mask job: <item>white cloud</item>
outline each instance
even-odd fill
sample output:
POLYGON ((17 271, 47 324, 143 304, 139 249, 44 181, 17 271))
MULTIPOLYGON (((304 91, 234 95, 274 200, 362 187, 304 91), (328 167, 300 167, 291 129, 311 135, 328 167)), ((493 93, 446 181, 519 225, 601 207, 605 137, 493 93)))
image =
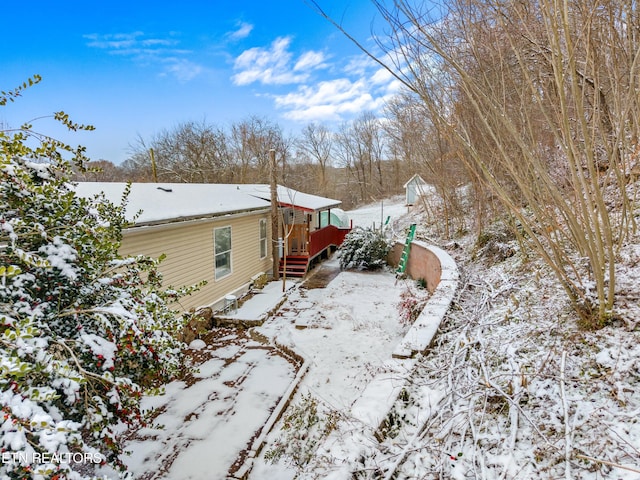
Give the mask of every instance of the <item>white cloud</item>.
POLYGON ((324 81, 312 86, 307 85, 299 87, 296 92, 274 97, 275 102, 277 107, 287 110, 284 116, 292 120, 305 121, 319 120, 332 121, 340 120, 345 115, 349 115, 368 110, 374 110, 380 107, 380 102, 373 95, 364 79, 359 79, 354 82, 346 78, 341 78, 333 80, 324 81))
POLYGON ((321 121, 325 122, 330 121, 338 121, 342 118, 338 114, 334 105, 318 105, 316 106, 312 106, 302 109, 296 109, 288 111, 284 115, 285 118, 299 122, 308 122, 321 121))
POLYGON ((325 56, 322 52, 312 51, 308 51, 301 55, 297 61, 293 69, 295 71, 324 68, 328 65, 325 62, 325 56))
POLYGON ((231 77, 235 85, 248 85, 257 82, 267 85, 280 85, 304 82, 308 77, 308 73, 295 73, 291 66, 293 56, 289 49, 292 37, 278 37, 268 48, 256 47, 246 50, 237 57, 234 63, 234 70, 239 72, 231 77))
POLYGON ((253 29, 254 25, 244 22, 237 22, 238 29, 234 31, 227 34, 228 37, 233 40, 240 40, 248 37, 253 29))
POLYGON ((188 60, 180 58, 168 58, 164 60, 166 74, 170 74, 177 78, 181 82, 187 82, 201 74, 203 70, 202 66, 188 60))
POLYGON ((354 83, 346 78, 342 78, 328 81, 323 81, 313 86, 301 86, 296 92, 281 96, 276 97, 276 103, 278 106, 297 107, 311 105, 331 104, 334 105, 351 98, 360 93, 364 85, 362 81, 354 83))
POLYGON ((405 86, 401 81, 395 78, 393 78, 385 87, 387 92, 392 95, 399 94, 405 86))
POLYGON ((151 38, 149 39, 144 39, 140 41, 141 45, 148 47, 165 46, 169 46, 176 45, 178 42, 174 39, 167 39, 151 38))
POLYGON ((298 54, 292 50, 292 37, 278 37, 267 47, 254 47, 244 51, 234 60, 232 81, 235 85, 242 86, 257 84, 267 87, 274 86, 278 89, 270 92, 262 90, 258 95, 267 96, 273 99, 275 107, 281 110, 284 117, 296 121, 341 121, 365 111, 378 111, 391 96, 398 92, 400 83, 385 69, 364 54, 345 59, 335 59, 318 50, 309 50, 298 54), (294 85, 293 89, 283 94, 278 93, 287 85, 294 85), (330 74, 338 72, 339 78, 329 78, 330 74))
POLYGON ((162 75, 172 75, 181 82, 186 82, 201 74, 204 70, 202 66, 195 63, 187 58, 192 52, 189 50, 177 48, 179 42, 175 37, 175 33, 171 32, 167 38, 151 37, 140 31, 127 33, 105 34, 89 34, 84 36, 88 41, 87 46, 105 51, 110 54, 130 58, 133 62, 146 67, 153 65, 163 65, 162 75))
POLYGON ((368 75, 372 69, 379 66, 376 62, 366 55, 359 55, 350 58, 347 64, 344 69, 345 72, 351 75, 361 76, 368 75))
POLYGON ((379 68, 373 75, 371 78, 371 82, 374 84, 386 84, 391 82, 394 77, 392 75, 387 69, 383 68, 379 68))
POLYGON ((142 38, 145 34, 139 31, 128 33, 106 34, 102 35, 96 34, 83 35, 88 41, 87 46, 104 50, 110 51, 110 53, 119 53, 123 51, 139 51, 151 47, 166 47, 175 45, 178 43, 175 39, 157 38, 142 38))

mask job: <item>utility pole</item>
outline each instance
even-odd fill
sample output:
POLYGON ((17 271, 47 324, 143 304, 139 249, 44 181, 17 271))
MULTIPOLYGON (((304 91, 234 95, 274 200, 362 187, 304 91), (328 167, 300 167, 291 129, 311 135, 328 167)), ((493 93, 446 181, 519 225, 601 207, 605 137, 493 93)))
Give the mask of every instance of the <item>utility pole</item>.
POLYGON ((152 170, 152 174, 153 182, 156 183, 158 182, 157 175, 157 169, 155 159, 155 154, 153 148, 149 149, 151 164, 152 170))
POLYGON ((278 207, 277 178, 276 153, 275 149, 270 149, 269 153, 270 167, 271 220, 272 234, 272 256, 273 262, 272 266, 273 272, 273 277, 276 281, 280 278, 279 269, 279 234, 278 207))

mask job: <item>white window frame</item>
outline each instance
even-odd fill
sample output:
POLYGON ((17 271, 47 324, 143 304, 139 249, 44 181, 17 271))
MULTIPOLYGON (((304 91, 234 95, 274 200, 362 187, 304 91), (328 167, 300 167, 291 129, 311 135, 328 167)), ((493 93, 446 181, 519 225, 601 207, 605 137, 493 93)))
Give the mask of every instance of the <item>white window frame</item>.
POLYGON ((260 260, 265 259, 268 255, 268 232, 267 219, 263 218, 259 220, 259 246, 260 260), (264 224, 264 237, 262 237, 263 226, 264 224), (262 253, 264 248, 264 256, 262 253))
POLYGON ((232 228, 229 224, 228 226, 214 228, 213 236, 214 250, 214 277, 216 281, 223 279, 230 276, 233 272, 232 264, 233 266, 232 257, 233 246, 232 235, 232 228), (227 229, 229 230, 229 235, 230 249, 219 252, 216 251, 216 231, 227 229), (229 260, 228 272, 226 268, 223 272, 219 273, 217 265, 217 257, 222 255, 228 255, 229 260))

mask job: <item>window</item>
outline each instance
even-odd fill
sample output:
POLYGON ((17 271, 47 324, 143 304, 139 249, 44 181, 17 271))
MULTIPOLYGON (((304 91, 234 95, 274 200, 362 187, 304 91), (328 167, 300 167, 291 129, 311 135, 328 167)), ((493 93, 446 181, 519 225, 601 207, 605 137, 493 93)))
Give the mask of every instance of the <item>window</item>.
POLYGON ((232 247, 231 238, 231 226, 216 228, 214 230, 214 247, 215 269, 215 279, 217 280, 231 274, 231 251, 232 247))
POLYGON ((260 219, 259 224, 259 238, 260 258, 263 259, 267 256, 267 219, 260 219))

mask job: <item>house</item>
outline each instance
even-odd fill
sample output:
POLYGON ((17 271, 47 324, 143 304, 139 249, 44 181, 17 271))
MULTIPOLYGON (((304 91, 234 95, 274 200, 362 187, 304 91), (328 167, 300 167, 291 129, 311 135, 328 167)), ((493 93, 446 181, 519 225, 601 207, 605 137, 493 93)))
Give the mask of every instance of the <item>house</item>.
POLYGON ((420 175, 416 174, 404 184, 406 195, 406 205, 410 206, 415 204, 422 195, 423 197, 428 184, 420 175))
MULTIPOLYGON (((299 277, 304 276, 314 261, 339 246, 343 241, 346 235, 351 229, 350 225, 344 226, 347 222, 343 219, 340 225, 326 220, 337 216, 332 214, 332 208, 336 213, 341 212, 344 218, 344 213, 336 207, 342 205, 340 201, 296 191, 279 185, 277 191, 279 205, 281 214, 280 219, 278 236, 281 240, 279 255, 280 261, 280 274, 299 277)), ((270 198, 270 189, 268 185, 238 185, 241 190, 266 200, 270 198)))
MULTIPOLYGON (((227 295, 239 295, 248 290, 255 280, 272 272, 273 258, 271 227, 270 189, 267 185, 156 183, 135 183, 131 185, 126 211, 127 220, 135 221, 134 225, 124 231, 120 252, 123 256, 142 254, 156 258, 162 255, 166 257, 160 266, 165 286, 179 288, 206 280, 207 284, 201 290, 181 300, 181 308, 185 310, 201 306, 211 306, 215 311, 223 308, 227 295)), ((294 220, 314 221, 316 213, 329 209, 341 202, 301 193, 279 186, 278 193, 282 219, 278 227, 284 231, 290 210, 305 212, 304 219, 294 214, 294 220)), ((81 182, 74 187, 78 195, 88 197, 102 193, 114 203, 120 203, 127 183, 81 182)), ((337 234, 327 238, 311 238, 316 230, 311 226, 294 237, 299 249, 309 236, 306 252, 309 259, 328 249, 340 238, 337 234)))

